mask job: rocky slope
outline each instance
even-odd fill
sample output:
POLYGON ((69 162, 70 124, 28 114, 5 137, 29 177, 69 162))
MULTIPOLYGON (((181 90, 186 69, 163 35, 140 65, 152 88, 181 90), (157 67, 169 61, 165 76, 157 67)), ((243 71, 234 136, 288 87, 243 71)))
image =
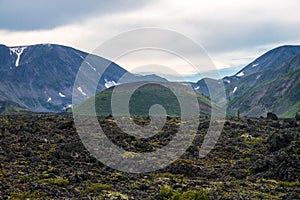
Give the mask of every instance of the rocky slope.
POLYGON ((230 99, 228 108, 231 112, 236 113, 238 109, 240 110, 243 115, 254 116, 266 115, 267 112, 271 111, 282 117, 294 117, 297 112, 300 112, 300 78, 300 54, 297 54, 286 61, 272 68, 257 72, 250 75, 227 86, 227 92, 230 99))
MULTIPOLYGON (((282 46, 271 50, 256 59, 234 75, 226 77, 220 80, 208 79, 199 80, 193 87, 198 89, 196 90, 206 96, 210 95, 208 94, 207 84, 216 91, 220 89, 220 84, 223 83, 225 87, 228 101, 228 113, 235 115, 239 109, 240 115, 254 117, 264 116, 270 111, 275 113, 281 117, 294 117, 297 112, 300 112, 300 95, 299 91, 300 61, 300 46, 282 46)), ((222 101, 221 96, 219 101, 222 101)))
MULTIPOLYGON (((198 147, 202 142, 209 124, 209 120, 201 119, 197 134, 193 144, 182 157, 166 168, 152 173, 136 174, 123 173, 107 167, 92 157, 82 144, 76 132, 71 115, 36 114, 32 115, 22 115, 0 116, 0 199, 60 199, 64 198, 89 199, 226 199, 299 199, 300 155, 300 131, 299 122, 289 119, 273 121, 268 119, 227 119, 221 136, 216 146, 208 156, 202 159, 198 159, 198 147)), ((154 151, 167 144, 172 138, 181 122, 175 118, 169 118, 160 134, 148 139, 141 139, 126 135, 116 126, 112 118, 98 118, 101 126, 111 141, 127 150, 138 152, 154 151)), ((148 119, 139 118, 135 121, 140 124, 149 123, 148 119)))
MULTIPOLYGON (((90 55, 88 61, 83 61, 89 54, 69 47, 51 44, 42 44, 38 45, 13 47, 8 47, 0 44, 0 100, 4 106, 6 101, 14 102, 15 111, 20 109, 20 108, 38 112, 59 112, 64 111, 71 106, 72 101, 71 97, 73 89, 73 85, 79 68, 82 64, 91 70, 84 76, 89 81, 89 73, 99 73, 105 66, 110 65, 104 73, 98 84, 98 90, 102 90, 117 84, 120 78, 127 72, 127 79, 123 82, 130 82, 151 80, 160 81, 167 81, 155 75, 143 76, 139 76, 129 73, 118 65, 98 56, 90 55)), ((81 91, 89 95, 85 88, 81 88, 81 91)))

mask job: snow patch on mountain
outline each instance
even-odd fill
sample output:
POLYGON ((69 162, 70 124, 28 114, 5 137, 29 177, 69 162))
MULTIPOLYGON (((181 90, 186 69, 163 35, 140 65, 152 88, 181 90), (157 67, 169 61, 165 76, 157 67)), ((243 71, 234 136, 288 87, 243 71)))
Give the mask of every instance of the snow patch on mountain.
POLYGON ((58 93, 60 97, 65 98, 66 96, 60 92, 58 93))
POLYGON ((233 92, 232 90, 233 95, 237 90, 237 87, 234 87, 233 92))
POLYGON ((107 81, 109 80, 105 79, 105 87, 108 88, 118 85, 120 84, 118 83, 116 83, 116 82, 112 80, 113 81, 107 81))
POLYGON ((253 64, 252 67, 255 67, 259 65, 260 64, 253 64))
POLYGON ((201 88, 200 87, 198 86, 193 89, 197 90, 201 88))
POLYGON ((245 75, 243 71, 241 72, 236 75, 237 77, 241 77, 245 75))
POLYGON ((82 95, 87 96, 87 94, 83 91, 81 87, 77 87, 77 89, 82 95))
POLYGON ((262 75, 258 75, 256 78, 256 80, 260 78, 262 75))
POLYGON ((95 71, 97 71, 95 67, 94 67, 87 61, 86 61, 84 57, 80 56, 88 66, 89 66, 95 71))
POLYGON ((50 96, 47 101, 48 102, 50 102, 52 99, 50 96))
POLYGON ((224 83, 225 82, 229 84, 231 83, 231 81, 226 79, 224 79, 224 83))
POLYGON ((73 107, 73 105, 71 104, 67 104, 64 108, 63 106, 63 110, 66 110, 73 107))
POLYGON ((23 52, 27 47, 13 47, 9 48, 10 50, 10 55, 16 54, 17 56, 16 63, 15 61, 15 66, 18 67, 19 65, 21 55, 23 52))

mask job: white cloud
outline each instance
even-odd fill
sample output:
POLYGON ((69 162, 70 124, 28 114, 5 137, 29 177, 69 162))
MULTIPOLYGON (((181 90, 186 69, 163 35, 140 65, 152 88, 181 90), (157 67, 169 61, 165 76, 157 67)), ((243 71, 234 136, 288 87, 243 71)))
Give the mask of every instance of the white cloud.
MULTIPOLYGON (((218 69, 240 66, 247 64, 255 58, 263 53, 267 50, 283 44, 300 44, 300 12, 297 11, 300 6, 300 1, 296 0, 283 1, 279 0, 257 0, 249 1, 227 0, 222 1, 212 0, 188 0, 184 1, 178 0, 168 0, 160 1, 156 0, 144 5, 129 9, 122 12, 112 12, 105 15, 95 12, 80 21, 76 22, 76 20, 58 27, 46 30, 18 31, 6 31, 0 28, 0 32, 1 42, 10 46, 41 43, 56 43, 71 46, 86 51, 91 52, 100 44, 111 37, 124 31, 142 27, 154 27, 165 28, 173 30, 183 34, 191 38, 203 46, 211 57, 218 69)), ((151 62, 158 64, 172 66, 176 69, 181 69, 180 73, 186 75, 194 73, 194 71, 176 59, 169 59, 167 63, 166 55, 165 59, 161 58, 153 61, 139 58, 135 59, 131 57, 124 60, 120 60, 120 65, 129 69, 147 65, 151 62)))

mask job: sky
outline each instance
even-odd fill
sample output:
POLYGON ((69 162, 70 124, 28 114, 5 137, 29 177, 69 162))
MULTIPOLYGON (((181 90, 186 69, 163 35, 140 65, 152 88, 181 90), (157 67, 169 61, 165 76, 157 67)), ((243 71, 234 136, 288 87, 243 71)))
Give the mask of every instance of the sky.
POLYGON ((300 0, 247 0, 243 1, 237 0, 138 0, 112 0, 108 1, 96 0, 54 0, 50 1, 42 0, 0 0, 0 43, 9 46, 15 46, 48 43, 60 44, 73 47, 91 53, 100 45, 120 34, 133 30, 147 27, 151 27, 169 30, 179 33, 189 38, 202 47, 213 62, 214 68, 209 69, 199 67, 198 71, 194 70, 180 59, 163 53, 159 55, 154 53, 146 59, 136 53, 115 61, 120 65, 131 72, 142 72, 141 68, 148 73, 157 73, 157 70, 161 70, 161 74, 170 79, 179 80, 178 74, 193 82, 204 76, 216 77, 216 69, 221 76, 231 75, 267 51, 278 46, 287 44, 294 45, 300 44, 300 0), (150 62, 155 66, 168 66, 171 70, 163 70, 159 67, 149 67, 150 62), (177 71, 173 74, 172 71, 177 71))

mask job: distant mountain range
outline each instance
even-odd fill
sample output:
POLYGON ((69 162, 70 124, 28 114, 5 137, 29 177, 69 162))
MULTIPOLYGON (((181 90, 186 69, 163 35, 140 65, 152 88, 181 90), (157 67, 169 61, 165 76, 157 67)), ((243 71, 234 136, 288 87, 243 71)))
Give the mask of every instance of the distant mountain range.
MULTIPOLYGON (((104 58, 94 55, 90 55, 88 63, 85 59, 89 54, 69 47, 51 44, 43 44, 39 45, 12 47, 8 47, 0 44, 0 113, 6 113, 27 111, 40 112, 61 112, 72 107, 72 94, 73 86, 78 70, 83 62, 90 68, 91 72, 96 73, 105 66, 109 66, 98 83, 97 91, 99 92, 116 85, 133 82, 154 81, 167 82, 167 80, 155 75, 151 75, 143 76, 130 73, 118 65, 104 58), (119 79, 126 74, 125 79, 119 79)), ((208 97, 210 96, 208 91, 207 84, 217 93, 220 88, 220 84, 224 83, 227 97, 219 96, 215 103, 223 102, 225 97, 228 101, 228 105, 227 109, 229 114, 234 115, 239 111, 242 116, 256 117, 265 116, 267 112, 273 112, 282 117, 294 117, 297 112, 300 112, 300 46, 282 46, 271 50, 256 59, 234 75, 225 77, 218 80, 207 78, 202 79, 195 83, 191 83, 194 90, 208 97)), ((94 94, 89 93, 87 88, 78 87, 77 90, 88 97, 94 94)), ((204 107, 206 113, 210 108, 205 99, 204 107)), ((100 95, 107 95, 105 92, 100 95)), ((168 98, 169 95, 162 95, 168 98)))
POLYGON ((282 117, 294 117, 297 112, 300 112, 300 46, 282 46, 271 50, 256 59, 234 75, 226 77, 220 80, 208 79, 203 79, 194 84, 193 87, 206 96, 210 96, 206 84, 210 84, 210 86, 217 90, 220 83, 224 83, 228 101, 228 112, 234 115, 239 111, 243 116, 255 117, 266 116, 267 112, 272 112, 282 117))
MULTIPOLYGON (((78 70, 88 54, 70 47, 50 44, 43 44, 39 45, 12 47, 8 47, 0 44, 0 112, 4 113, 9 112, 27 110, 37 112, 60 112, 72 107, 72 94, 73 86, 78 70)), ((98 84, 98 91, 102 90, 118 84, 118 80, 126 73, 126 78, 122 82, 149 81, 168 81, 155 75, 142 76, 129 73, 124 69, 118 65, 102 57, 91 55, 88 63, 85 63, 96 73, 99 68, 109 65, 108 69, 104 73, 98 84)), ((77 88, 81 92, 85 94, 84 88, 77 88)))

